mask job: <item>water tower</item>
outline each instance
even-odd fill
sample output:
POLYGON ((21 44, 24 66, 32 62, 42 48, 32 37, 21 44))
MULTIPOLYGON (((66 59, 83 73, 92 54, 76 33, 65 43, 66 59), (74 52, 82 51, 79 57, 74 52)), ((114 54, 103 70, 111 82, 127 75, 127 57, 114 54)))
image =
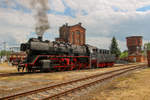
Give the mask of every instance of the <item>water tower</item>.
POLYGON ((142 54, 142 41, 143 37, 141 36, 130 36, 132 37, 127 37, 126 40, 127 40, 128 54, 128 60, 132 62, 145 62, 145 58, 142 54))
POLYGON ((126 38, 127 42, 128 51, 129 55, 134 54, 140 54, 142 50, 142 38, 144 37, 140 36, 130 36, 132 37, 128 37, 126 38))

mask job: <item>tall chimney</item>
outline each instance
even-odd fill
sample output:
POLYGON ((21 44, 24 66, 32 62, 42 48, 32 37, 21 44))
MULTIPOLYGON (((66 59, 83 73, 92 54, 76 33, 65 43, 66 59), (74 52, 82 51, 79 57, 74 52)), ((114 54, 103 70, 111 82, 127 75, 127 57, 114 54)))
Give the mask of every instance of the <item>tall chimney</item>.
POLYGON ((42 36, 38 36, 38 38, 41 42, 42 40, 42 36))
POLYGON ((82 23, 81 22, 78 23, 81 27, 82 23))
POLYGON ((66 23, 66 26, 68 26, 68 23, 66 23))

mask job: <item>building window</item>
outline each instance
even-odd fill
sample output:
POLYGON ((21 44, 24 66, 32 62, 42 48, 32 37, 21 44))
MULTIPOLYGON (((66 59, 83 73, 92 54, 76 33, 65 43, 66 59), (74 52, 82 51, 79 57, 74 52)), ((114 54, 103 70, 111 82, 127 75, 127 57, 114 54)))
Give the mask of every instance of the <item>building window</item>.
POLYGON ((80 43, 80 31, 78 30, 76 30, 76 36, 77 34, 76 39, 76 41, 79 45, 80 43))
POLYGON ((74 36, 74 32, 72 32, 72 43, 75 43, 74 36))
POLYGON ((74 34, 74 32, 72 32, 72 37, 74 34))
POLYGON ((77 40, 78 45, 80 42, 80 40, 77 40))
POLYGON ((80 31, 78 30, 75 32, 78 34, 80 34, 80 31))
POLYGON ((64 40, 66 36, 66 32, 64 30, 62 37, 63 35, 64 40))

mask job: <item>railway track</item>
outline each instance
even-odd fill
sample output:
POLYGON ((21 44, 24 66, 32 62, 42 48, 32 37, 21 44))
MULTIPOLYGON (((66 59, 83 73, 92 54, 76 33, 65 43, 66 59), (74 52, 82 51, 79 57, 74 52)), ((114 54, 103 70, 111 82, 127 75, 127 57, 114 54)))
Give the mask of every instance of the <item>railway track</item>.
POLYGON ((53 99, 51 100, 58 98, 59 98, 65 95, 76 91, 81 90, 84 88, 86 88, 95 84, 102 82, 106 80, 112 79, 112 78, 128 72, 136 69, 143 68, 146 66, 140 65, 138 66, 132 66, 111 71, 99 74, 94 75, 79 79, 75 80, 62 83, 61 83, 51 86, 43 88, 42 88, 35 90, 22 93, 9 96, 1 98, 0 99, 1 100, 10 100, 19 98, 19 100, 46 100, 53 99))
MULTIPOLYGON (((4 77, 15 76, 21 76, 29 74, 40 74, 42 72, 35 72, 31 73, 25 72, 18 72, 14 73, 0 73, 0 77, 4 77)), ((113 67, 125 66, 132 65, 135 65, 133 64, 125 64, 123 65, 117 65, 113 67)))

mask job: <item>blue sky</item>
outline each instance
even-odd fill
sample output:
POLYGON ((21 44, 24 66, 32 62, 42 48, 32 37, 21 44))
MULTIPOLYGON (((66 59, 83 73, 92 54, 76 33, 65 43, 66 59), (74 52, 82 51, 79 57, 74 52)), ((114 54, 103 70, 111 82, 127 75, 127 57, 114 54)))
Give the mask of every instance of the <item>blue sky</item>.
POLYGON ((142 12, 149 11, 150 9, 150 5, 145 6, 140 8, 137 8, 136 11, 141 11, 142 12))
MULTIPOLYGON (((83 27, 87 28, 86 29, 86 39, 87 43, 97 46, 100 48, 109 48, 110 43, 113 36, 117 38, 119 45, 120 49, 123 50, 127 49, 126 47, 126 43, 125 38, 128 36, 137 35, 141 35, 145 38, 143 38, 144 43, 149 41, 150 39, 149 35, 150 27, 149 29, 150 23, 150 1, 148 0, 139 1, 131 0, 122 0, 118 1, 114 0, 62 0, 48 0, 48 5, 50 9, 51 10, 47 11, 48 16, 50 25, 50 29, 46 31, 44 35, 44 39, 54 40, 55 38, 59 36, 59 27, 66 23, 70 24, 68 25, 73 25, 82 22, 83 27)), ((28 0, 0 0, 0 31, 1 29, 0 36, 0 43, 1 45, 3 41, 6 41, 8 45, 20 44, 21 42, 25 42, 31 37, 36 37, 35 30, 35 25, 34 12, 32 8, 32 6, 28 0)))

